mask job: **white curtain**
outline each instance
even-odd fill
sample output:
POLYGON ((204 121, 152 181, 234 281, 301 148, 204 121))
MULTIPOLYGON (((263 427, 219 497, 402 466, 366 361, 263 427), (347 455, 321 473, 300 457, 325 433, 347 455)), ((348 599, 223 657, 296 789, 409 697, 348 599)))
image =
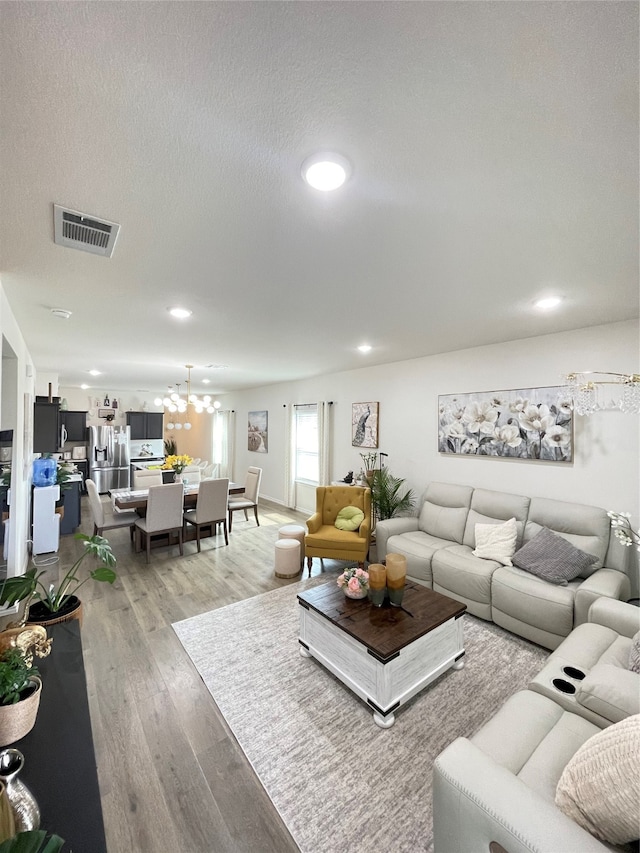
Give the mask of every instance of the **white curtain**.
POLYGON ((218 411, 215 416, 212 447, 212 461, 218 465, 217 477, 226 478, 232 479, 234 454, 235 424, 235 411, 218 411))
POLYGON ((296 456, 295 435, 295 406, 289 405, 285 414, 285 446, 288 450, 285 454, 285 475, 284 490, 285 506, 294 510, 296 501, 295 472, 295 460, 296 456))
POLYGON ((318 449, 319 486, 329 485, 330 467, 331 425, 331 404, 320 400, 317 404, 318 449))

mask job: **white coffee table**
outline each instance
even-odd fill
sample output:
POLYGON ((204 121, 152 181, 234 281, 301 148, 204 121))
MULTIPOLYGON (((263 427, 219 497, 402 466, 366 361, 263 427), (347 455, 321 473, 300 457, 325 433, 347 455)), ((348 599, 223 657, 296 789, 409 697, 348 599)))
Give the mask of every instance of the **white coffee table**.
POLYGON ((301 654, 306 657, 313 657, 371 707, 375 724, 383 728, 391 727, 395 720, 395 711, 449 668, 460 669, 464 666, 463 617, 466 605, 416 584, 407 583, 402 609, 386 605, 380 608, 375 607, 367 600, 348 599, 334 581, 298 594, 300 609, 299 641, 301 654))

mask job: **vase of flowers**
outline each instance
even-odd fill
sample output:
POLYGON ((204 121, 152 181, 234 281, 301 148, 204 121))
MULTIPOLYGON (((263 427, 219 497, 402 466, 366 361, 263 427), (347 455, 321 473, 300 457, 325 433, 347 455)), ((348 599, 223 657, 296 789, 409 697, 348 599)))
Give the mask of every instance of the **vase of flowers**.
POLYGON ((352 567, 345 570, 337 579, 337 583, 342 589, 346 597, 354 599, 361 599, 367 597, 369 586, 369 573, 358 567, 352 567))
POLYGON ((192 464, 193 461, 191 457, 185 454, 180 455, 170 455, 166 457, 164 465, 162 467, 166 470, 174 470, 174 482, 181 482, 184 469, 188 466, 192 464))

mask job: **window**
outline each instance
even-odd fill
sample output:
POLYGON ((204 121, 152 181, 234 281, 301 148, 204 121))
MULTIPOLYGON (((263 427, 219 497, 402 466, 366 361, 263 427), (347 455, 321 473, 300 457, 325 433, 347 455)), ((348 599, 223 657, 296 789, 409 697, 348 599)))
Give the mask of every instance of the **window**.
POLYGON ((317 404, 295 406, 295 480, 307 482, 317 485, 319 481, 319 457, 317 404))

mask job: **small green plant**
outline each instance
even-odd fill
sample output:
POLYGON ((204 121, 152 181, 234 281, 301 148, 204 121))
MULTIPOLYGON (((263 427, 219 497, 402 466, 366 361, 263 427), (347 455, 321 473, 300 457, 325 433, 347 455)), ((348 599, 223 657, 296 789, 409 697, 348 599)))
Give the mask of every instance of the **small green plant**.
POLYGON ((101 582, 114 583, 116 574, 111 567, 115 564, 116 558, 107 539, 98 535, 89 536, 78 532, 74 537, 84 542, 84 550, 57 585, 52 583, 47 587, 39 580, 45 572, 33 567, 23 575, 6 579, 0 588, 0 604, 12 605, 26 598, 34 598, 42 603, 53 613, 57 612, 71 596, 76 595, 79 588, 90 579, 101 582), (79 575, 81 564, 90 555, 96 557, 102 564, 81 579, 79 575))
POLYGON ((0 656, 0 705, 4 706, 14 704, 21 700, 26 689, 30 687, 30 679, 34 676, 40 675, 36 667, 28 665, 22 650, 16 647, 12 647, 5 650, 0 656))
POLYGON ((59 465, 56 470, 56 484, 60 487, 60 491, 62 492, 69 489, 70 485, 69 481, 71 476, 69 469, 65 466, 61 466, 59 465))
POLYGON ((361 453, 360 456, 363 461, 364 469, 365 472, 375 469, 377 462, 378 454, 374 452, 369 453, 361 453))
POLYGON ((63 839, 56 835, 50 835, 44 830, 41 829, 37 830, 30 830, 19 833, 12 838, 0 843, 0 853, 59 853, 65 843, 63 839))
POLYGON ((164 450, 166 456, 173 456, 177 455, 177 441, 172 437, 164 440, 164 450))

